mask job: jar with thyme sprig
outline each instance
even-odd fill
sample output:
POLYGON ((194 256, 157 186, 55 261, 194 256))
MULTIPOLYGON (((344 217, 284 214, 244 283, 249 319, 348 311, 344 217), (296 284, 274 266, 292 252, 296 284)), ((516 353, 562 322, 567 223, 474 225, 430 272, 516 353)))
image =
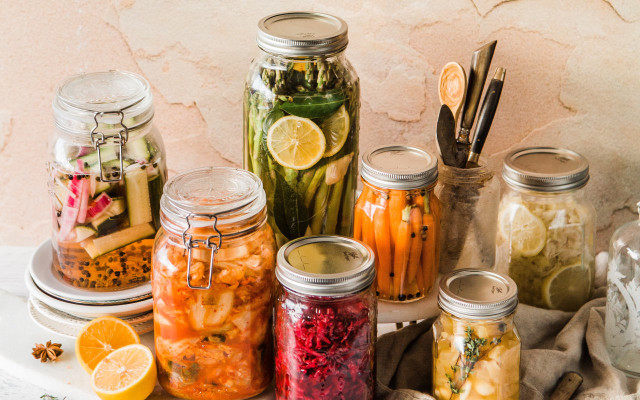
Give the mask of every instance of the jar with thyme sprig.
POLYGON ((351 235, 357 173, 359 114, 359 79, 344 53, 348 42, 346 23, 341 19, 327 14, 295 12, 271 15, 260 20, 257 41, 260 51, 254 59, 246 80, 244 95, 244 167, 260 177, 267 195, 269 222, 276 234, 278 245, 303 236, 322 234, 351 235))
POLYGON ((514 317, 518 301, 516 283, 506 275, 493 272, 471 269, 462 269, 451 272, 440 280, 438 303, 442 313, 433 325, 434 336, 433 363, 433 394, 436 399, 458 400, 463 398, 468 400, 479 399, 508 400, 519 398, 520 339, 514 324, 514 317))

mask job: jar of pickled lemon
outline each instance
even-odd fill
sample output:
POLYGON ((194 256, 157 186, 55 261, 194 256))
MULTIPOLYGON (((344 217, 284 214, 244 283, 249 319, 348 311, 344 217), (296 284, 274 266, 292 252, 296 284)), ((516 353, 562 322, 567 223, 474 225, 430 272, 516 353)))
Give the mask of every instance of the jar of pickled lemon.
POLYGON ((520 301, 533 306, 574 312, 590 299, 595 273, 595 209, 585 198, 583 189, 589 179, 589 165, 584 157, 570 150, 547 147, 534 147, 514 151, 505 158, 503 176, 508 188, 501 201, 499 210, 497 243, 500 271, 507 273, 518 283, 520 301))
POLYGON ((439 400, 480 399, 507 400, 519 398, 520 339, 514 324, 514 317, 518 301, 517 294, 518 290, 514 281, 505 275, 494 272, 472 269, 460 269, 445 275, 439 283, 438 304, 442 312, 433 325, 434 340, 433 359, 433 396, 439 400))
POLYGON ((260 180, 252 173, 240 169, 211 167, 192 170, 176 176, 168 182, 161 200, 161 227, 154 245, 152 291, 154 303, 154 330, 159 382, 166 391, 181 398, 219 400, 245 399, 257 395, 267 387, 273 376, 272 312, 275 284, 276 245, 272 230, 266 222, 266 199, 260 180))

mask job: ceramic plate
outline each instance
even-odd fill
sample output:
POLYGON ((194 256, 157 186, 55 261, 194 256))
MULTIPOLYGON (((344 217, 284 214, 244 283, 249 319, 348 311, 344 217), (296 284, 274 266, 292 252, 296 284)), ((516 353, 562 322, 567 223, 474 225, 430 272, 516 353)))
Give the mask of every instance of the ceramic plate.
POLYGON ((139 286, 132 288, 123 290, 103 292, 99 291, 94 292, 75 287, 63 281, 56 276, 52 266, 53 260, 51 239, 47 239, 38 246, 32 257, 28 268, 34 281, 40 289, 49 295, 68 302, 96 305, 110 304, 124 304, 150 298, 151 296, 151 283, 147 282, 139 286))

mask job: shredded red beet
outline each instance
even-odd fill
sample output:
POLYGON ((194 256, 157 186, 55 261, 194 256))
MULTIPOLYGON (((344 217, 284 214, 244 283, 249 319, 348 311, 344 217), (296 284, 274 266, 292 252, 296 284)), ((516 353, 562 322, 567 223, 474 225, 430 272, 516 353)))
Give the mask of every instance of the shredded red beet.
POLYGON ((302 298, 297 295, 283 291, 276 312, 276 398, 280 400, 299 400, 374 399, 374 344, 375 332, 372 325, 375 312, 375 300, 368 292, 329 302, 318 298, 302 298))

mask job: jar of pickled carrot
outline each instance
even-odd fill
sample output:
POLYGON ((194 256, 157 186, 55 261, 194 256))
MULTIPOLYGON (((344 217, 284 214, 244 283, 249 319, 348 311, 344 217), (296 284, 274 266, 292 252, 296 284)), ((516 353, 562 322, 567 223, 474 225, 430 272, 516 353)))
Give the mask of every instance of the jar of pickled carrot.
POLYGON ((167 184, 161 202, 161 228, 155 240, 152 281, 155 344, 159 382, 166 391, 181 398, 218 400, 245 399, 259 394, 267 387, 273 376, 272 315, 275 281, 276 244, 272 230, 267 223, 266 198, 260 179, 251 172, 232 168, 208 167, 185 172, 172 178, 167 184))
POLYGON ((512 279, 503 274, 475 269, 460 269, 443 276, 439 284, 438 303, 442 313, 433 325, 434 342, 433 355, 433 395, 437 400, 480 399, 507 400, 519 398, 520 339, 514 324, 514 317, 518 301, 516 284, 512 279))
POLYGON ((149 281, 151 272, 151 255, 154 237, 159 226, 159 203, 167 173, 162 139, 152 123, 154 111, 149 83, 139 75, 121 71, 109 71, 72 76, 59 86, 53 103, 55 126, 50 142, 49 177, 48 185, 52 207, 53 237, 53 269, 60 278, 73 286, 90 290, 116 290, 136 286, 149 281))
POLYGON ((358 241, 345 237, 325 235, 301 238, 285 244, 278 253, 276 276, 281 285, 277 297, 275 309, 276 363, 276 400, 356 399, 361 400, 374 400, 375 372, 374 366, 377 304, 372 285, 375 278, 374 256, 372 250, 358 241))
POLYGON ((361 174, 363 190, 356 204, 354 219, 354 237, 374 249, 377 272, 377 293, 379 299, 395 301, 410 301, 422 298, 432 289, 438 273, 438 266, 440 242, 440 225, 441 205, 434 192, 438 176, 438 165, 437 158, 424 150, 414 147, 395 145, 374 148, 363 155, 361 174))

